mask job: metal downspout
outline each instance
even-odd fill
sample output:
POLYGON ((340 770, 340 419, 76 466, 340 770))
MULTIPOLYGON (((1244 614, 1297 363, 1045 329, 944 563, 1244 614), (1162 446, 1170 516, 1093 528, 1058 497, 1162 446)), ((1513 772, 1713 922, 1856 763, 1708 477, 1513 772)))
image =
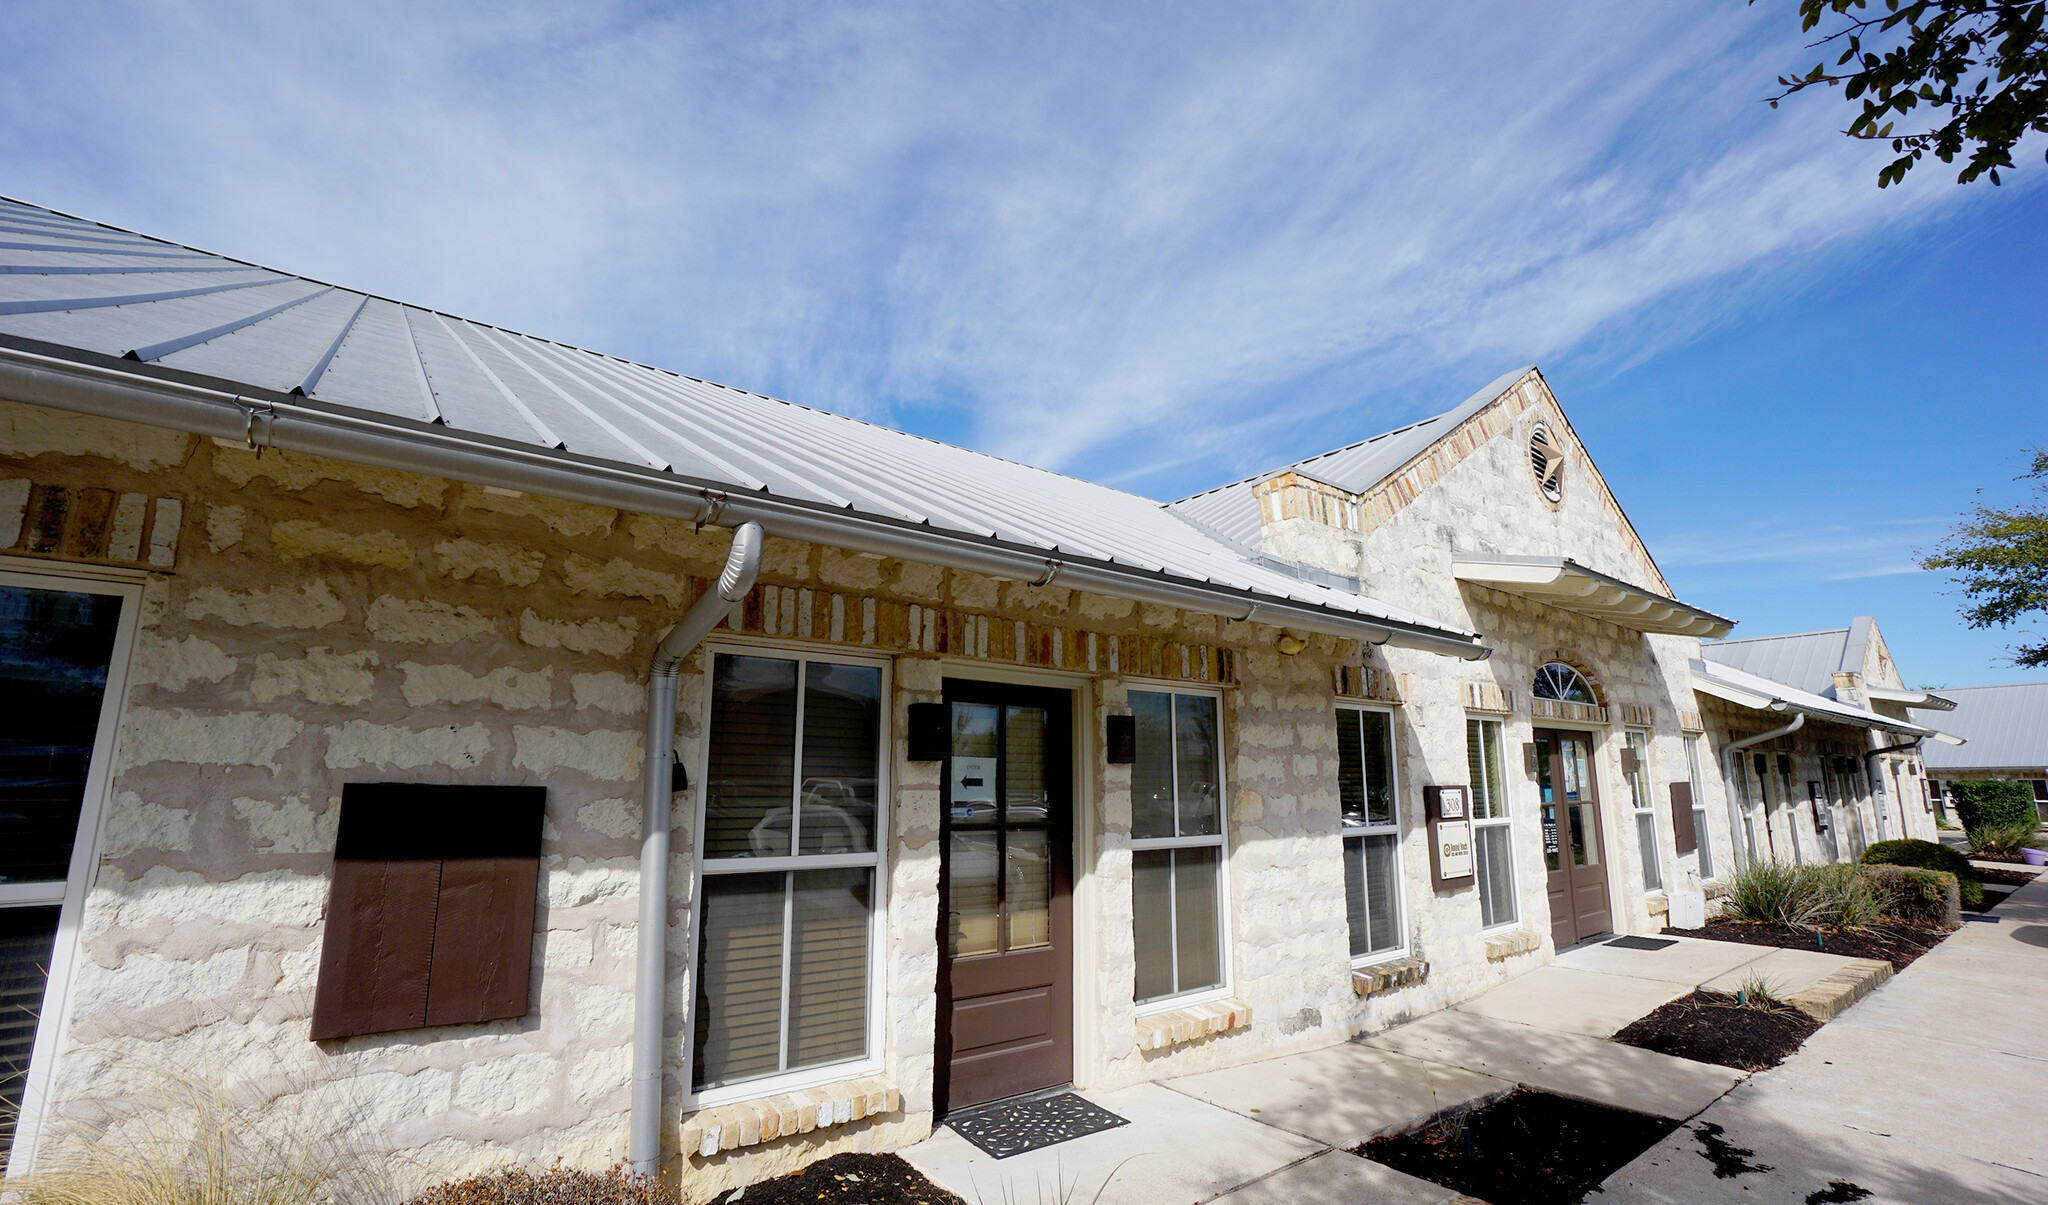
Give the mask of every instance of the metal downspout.
POLYGON ((735 530, 726 563, 717 580, 664 638, 653 655, 648 686, 643 783, 643 822, 632 1063, 630 1159, 635 1173, 657 1174, 661 1149, 663 1038, 665 1011, 668 880, 673 784, 672 771, 678 674, 681 662, 745 597, 755 583, 765 536, 760 524, 748 521, 735 530))
MULTIPOLYGON (((1795 732, 1802 728, 1807 715, 1800 711, 1788 725, 1724 745, 1721 751, 1724 787, 1731 819, 1731 843, 1735 848, 1738 870, 1748 862, 1746 841, 1741 840, 1742 818, 1736 799, 1733 755, 1742 750, 1795 732)), ((1771 842, 1767 798, 1762 809, 1767 842, 1771 842)), ((1787 706, 1781 701, 1774 701, 1771 709, 1782 711, 1787 706)))
POLYGON ((1867 779, 1879 793, 1886 795, 1886 808, 1876 808, 1879 824, 1879 840, 1889 840, 1890 836, 1885 830, 1886 811, 1893 801, 1891 797, 1896 793, 1900 823, 1900 835, 1904 837, 1906 830, 1903 790, 1896 792, 1886 789, 1884 781, 1880 776, 1877 758, 1886 754, 1917 750, 1923 744, 1925 737, 1917 737, 1910 741, 1871 749, 1863 754, 1867 779))

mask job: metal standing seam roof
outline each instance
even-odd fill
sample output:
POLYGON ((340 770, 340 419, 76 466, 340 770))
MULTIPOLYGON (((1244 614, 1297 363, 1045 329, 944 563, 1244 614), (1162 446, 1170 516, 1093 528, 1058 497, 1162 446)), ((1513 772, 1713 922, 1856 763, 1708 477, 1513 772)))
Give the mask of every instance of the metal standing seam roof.
POLYGON ((1369 490, 1500 396, 1536 367, 1528 365, 1503 375, 1450 410, 1347 446, 1242 479, 1171 503, 1169 508, 1251 551, 1260 547, 1260 524, 1254 486, 1290 471, 1355 495, 1369 490))
POLYGON ((1956 708, 1940 720, 1943 729, 1969 741, 1964 747, 1925 746, 1922 760, 1932 770, 2024 769, 2048 769, 2048 682, 1942 689, 1941 695, 1956 702, 1956 708))
POLYGON ((1846 627, 1809 632, 1725 640, 1703 645, 1705 659, 1824 696, 1833 690, 1833 673, 1842 670, 1861 671, 1868 624, 1863 627, 1864 640, 1852 640, 1852 627, 1846 627))
POLYGON ((243 387, 302 395, 308 401, 675 475, 681 488, 749 491, 978 540, 1153 573, 1470 641, 1473 634, 1400 607, 1268 569, 1154 500, 850 418, 327 284, 0 198, 0 336, 127 358, 243 387))
POLYGON ((1806 713, 1819 719, 1925 737, 1938 736, 1935 730, 1885 716, 1732 667, 1701 660, 1691 660, 1689 666, 1695 690, 1751 709, 1765 709, 1775 702, 1784 703, 1787 710, 1806 713))

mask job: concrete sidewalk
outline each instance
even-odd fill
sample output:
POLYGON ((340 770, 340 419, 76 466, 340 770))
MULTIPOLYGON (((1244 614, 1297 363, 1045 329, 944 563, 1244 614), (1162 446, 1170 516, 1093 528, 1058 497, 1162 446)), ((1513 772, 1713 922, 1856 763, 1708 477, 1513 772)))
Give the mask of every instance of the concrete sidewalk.
POLYGON ((1741 1085, 1603 1185, 1604 1203, 1800 1202, 1841 1183, 1866 1191, 1865 1198, 1839 1188, 1827 1199, 1908 1204, 2048 1202, 2048 930, 2048 876, 2020 888, 1995 910, 1996 923, 1973 920, 1851 1011, 1824 1027, 1782 1066, 1741 1085))
POLYGON ((1759 974, 1785 995, 1805 988, 1854 961, 1836 956, 1680 938, 1674 945, 1653 952, 1602 945, 1584 946, 1473 1000, 1371 1038, 1156 1083, 1079 1095, 1129 1119, 1132 1124, 997 1162, 946 1128, 902 1153, 933 1181, 974 1203, 1057 1201, 1071 1187, 1075 1201, 1088 1201, 1101 1188, 1101 1205, 1192 1205, 1221 1198, 1227 1205, 1387 1203, 1391 1205, 1441 1205, 1459 1194, 1351 1155, 1347 1149, 1377 1135, 1406 1129, 1440 1112, 1524 1086, 1674 1119, 1693 1118, 1745 1079, 1744 1073, 1627 1047, 1604 1040, 1628 1022, 1705 984, 1737 983, 1759 974))

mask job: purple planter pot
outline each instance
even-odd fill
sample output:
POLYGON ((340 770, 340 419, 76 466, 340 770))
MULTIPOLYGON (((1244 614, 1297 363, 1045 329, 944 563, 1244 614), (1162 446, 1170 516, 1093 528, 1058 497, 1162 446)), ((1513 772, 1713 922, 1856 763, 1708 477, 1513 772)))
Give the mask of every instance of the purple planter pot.
POLYGON ((2023 848, 2021 852, 2023 861, 2028 866, 2041 866, 2048 865, 2048 850, 2044 850, 2032 848, 2023 848))

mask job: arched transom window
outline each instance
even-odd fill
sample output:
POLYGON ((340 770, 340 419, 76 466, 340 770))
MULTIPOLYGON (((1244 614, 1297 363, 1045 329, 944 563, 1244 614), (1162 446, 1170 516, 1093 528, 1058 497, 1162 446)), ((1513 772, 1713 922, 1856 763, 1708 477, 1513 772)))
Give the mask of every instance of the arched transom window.
POLYGON ((1551 662, 1542 666, 1536 674, 1532 688, 1533 698, 1597 705, 1597 699, 1585 677, 1575 668, 1563 662, 1551 662))

